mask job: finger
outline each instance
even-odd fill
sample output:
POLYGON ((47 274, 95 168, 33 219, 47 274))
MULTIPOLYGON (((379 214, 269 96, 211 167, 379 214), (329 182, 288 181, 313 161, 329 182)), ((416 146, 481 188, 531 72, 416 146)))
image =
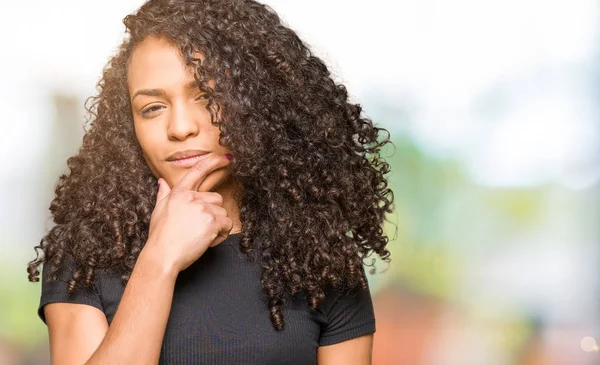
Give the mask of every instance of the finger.
POLYGON ((216 246, 225 240, 229 236, 229 232, 232 230, 233 226, 233 222, 229 217, 217 216, 217 220, 221 228, 218 235, 213 241, 210 245, 210 247, 214 247, 216 246))
POLYGON ((158 190, 157 194, 156 203, 157 203, 166 197, 169 193, 171 189, 165 179, 159 177, 158 182, 158 190))
POLYGON ((227 165, 225 167, 217 169, 208 175, 197 188, 197 192, 213 192, 217 189, 231 177, 231 172, 227 165))
POLYGON ((212 213, 216 216, 228 216, 227 210, 221 206, 206 203, 207 202, 202 202, 205 203, 203 208, 206 212, 208 212, 212 213))
POLYGON ((189 192, 193 197, 195 201, 201 201, 210 204, 221 206, 223 206, 223 198, 221 194, 214 192, 189 192))
POLYGON ((231 162, 224 155, 211 153, 201 157, 199 161, 189 169, 179 182, 173 187, 173 190, 189 190, 196 191, 208 174, 217 169, 227 166, 231 162))

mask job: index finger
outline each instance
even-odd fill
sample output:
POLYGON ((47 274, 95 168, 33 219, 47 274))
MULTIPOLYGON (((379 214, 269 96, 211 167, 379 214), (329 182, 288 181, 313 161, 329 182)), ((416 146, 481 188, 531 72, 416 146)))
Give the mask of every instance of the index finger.
POLYGON ((230 161, 223 155, 210 153, 200 157, 200 160, 193 165, 173 188, 172 190, 189 190, 196 191, 208 175, 213 171, 226 166, 230 161))

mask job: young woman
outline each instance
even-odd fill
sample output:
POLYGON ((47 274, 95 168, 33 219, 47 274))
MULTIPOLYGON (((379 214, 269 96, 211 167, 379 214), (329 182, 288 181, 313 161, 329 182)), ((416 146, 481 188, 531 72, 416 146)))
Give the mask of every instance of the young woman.
POLYGON ((43 263, 42 290, 39 314, 49 328, 52 364, 78 364, 370 364, 375 320, 362 260, 374 253, 390 261, 382 226, 386 214, 392 211, 393 195, 386 185, 389 166, 380 156, 380 148, 390 141, 362 112, 360 106, 349 101, 345 86, 334 83, 327 68, 269 8, 252 0, 151 0, 124 20, 129 35, 104 71, 97 96, 89 107, 92 119, 78 154, 68 160, 69 173, 60 177, 50 209, 56 224, 35 248, 44 251, 28 267, 30 281, 39 281, 39 267, 43 263))

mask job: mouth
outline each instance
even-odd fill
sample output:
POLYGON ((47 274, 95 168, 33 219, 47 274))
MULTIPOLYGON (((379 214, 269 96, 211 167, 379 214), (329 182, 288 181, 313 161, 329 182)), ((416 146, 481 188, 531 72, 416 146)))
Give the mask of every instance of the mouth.
POLYGON ((171 165, 182 167, 191 167, 205 155, 210 152, 198 150, 188 150, 186 151, 178 152, 174 154, 167 158, 167 162, 171 165))
POLYGON ((193 156, 185 158, 173 160, 168 161, 168 163, 175 166, 184 167, 189 167, 193 166, 196 162, 200 160, 203 155, 196 155, 198 156, 193 156))

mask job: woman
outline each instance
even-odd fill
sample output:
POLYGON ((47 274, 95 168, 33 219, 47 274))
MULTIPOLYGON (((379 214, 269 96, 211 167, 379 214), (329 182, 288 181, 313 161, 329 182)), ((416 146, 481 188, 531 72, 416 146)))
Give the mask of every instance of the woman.
POLYGON ((28 264, 29 280, 38 281, 40 263, 44 265, 39 315, 49 327, 52 362, 66 364, 369 364, 375 327, 373 310, 362 261, 373 252, 389 262, 388 239, 381 230, 386 214, 392 211, 393 196, 384 177, 390 167, 378 154, 390 137, 378 141, 380 129, 361 113, 361 106, 349 102, 345 87, 333 82, 328 70, 270 8, 250 0, 151 0, 124 20, 129 35, 105 69, 97 96, 89 107, 92 119, 78 154, 68 160, 69 174, 61 176, 50 208, 56 224, 36 247, 45 253, 28 264))

